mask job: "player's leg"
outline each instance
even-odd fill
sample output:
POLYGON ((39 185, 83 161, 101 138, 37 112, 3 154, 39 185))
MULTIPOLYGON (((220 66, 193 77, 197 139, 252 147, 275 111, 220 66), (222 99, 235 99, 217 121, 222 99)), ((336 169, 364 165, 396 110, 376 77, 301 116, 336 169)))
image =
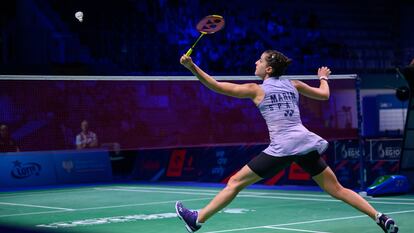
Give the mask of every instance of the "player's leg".
POLYGON ((322 189, 333 197, 337 199, 341 200, 367 215, 377 222, 380 227, 386 232, 398 232, 398 228, 395 223, 392 219, 385 215, 380 213, 376 210, 363 198, 358 194, 351 190, 343 187, 338 181, 336 176, 333 171, 329 168, 324 160, 320 156, 317 152, 312 152, 307 155, 302 156, 298 159, 297 163, 303 168, 311 174, 313 179, 322 189))
POLYGON ((363 198, 358 194, 351 190, 343 187, 338 181, 335 175, 331 169, 328 167, 319 174, 313 177, 316 182, 321 188, 332 196, 338 199, 343 201, 348 204, 371 217, 386 233, 394 233, 398 232, 398 227, 393 219, 388 216, 384 214, 380 213, 376 210, 363 198))
POLYGON ((290 156, 282 157, 278 157, 272 156, 263 152, 254 158, 228 181, 227 186, 204 208, 199 212, 198 221, 202 223, 231 202, 241 190, 250 185, 257 182, 262 179, 268 177, 272 176, 287 166, 292 162, 292 158, 290 156))
POLYGON ((322 189, 333 197, 337 199, 341 200, 352 206, 362 212, 366 214, 374 220, 377 212, 367 201, 358 194, 351 190, 343 187, 338 181, 335 175, 332 170, 327 166, 326 169, 319 174, 313 177, 315 181, 322 189))
POLYGON ((237 195, 241 190, 250 185, 262 179, 262 178, 255 173, 246 165, 243 168, 230 178, 225 188, 218 193, 211 202, 200 211, 198 217, 198 222, 203 223, 213 215, 222 209, 230 203, 237 195))
POLYGON ((186 229, 190 232, 194 232, 201 228, 201 223, 203 223, 212 216, 219 211, 229 204, 237 195, 243 188, 258 181, 262 178, 255 174, 246 164, 243 168, 230 178, 225 188, 221 191, 212 199, 208 205, 198 212, 189 210, 180 202, 176 202, 176 209, 177 215, 180 219, 184 221, 186 229))
POLYGON ((186 209, 181 202, 176 202, 176 209, 178 217, 184 221, 187 229, 190 233, 196 231, 201 227, 200 223, 204 223, 208 219, 226 206, 236 197, 239 192, 247 186, 256 182, 266 177, 273 175, 291 163, 291 158, 285 157, 277 157, 262 153, 261 153, 250 161, 250 162, 234 175, 229 180, 225 188, 215 196, 211 202, 201 210, 199 212, 186 209))

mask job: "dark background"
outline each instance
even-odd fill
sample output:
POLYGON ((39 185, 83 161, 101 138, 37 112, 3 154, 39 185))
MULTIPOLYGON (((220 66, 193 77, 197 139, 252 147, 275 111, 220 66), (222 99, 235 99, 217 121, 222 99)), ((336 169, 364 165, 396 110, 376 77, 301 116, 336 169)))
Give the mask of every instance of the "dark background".
POLYGON ((38 74, 159 75, 188 74, 178 63, 178 59, 190 46, 198 36, 195 26, 202 17, 211 14, 221 14, 226 20, 226 25, 223 31, 202 40, 193 54, 194 59, 206 69, 214 74, 251 75, 254 71, 254 63, 264 49, 278 49, 294 60, 288 72, 292 74, 313 74, 318 66, 329 65, 335 73, 381 73, 409 63, 414 56, 414 39, 412 27, 414 5, 412 1, 388 1, 384 0, 352 1, 330 1, 322 0, 312 1, 296 0, 292 1, 276 0, 272 1, 170 0, 124 0, 120 1, 76 0, 5 0, 0 9, 0 74, 38 74), (79 10, 84 12, 84 22, 79 24, 74 15, 79 10))
MULTIPOLYGON (((3 0, 0 10, 0 74, 7 75, 25 74, 56 75, 139 75, 169 75, 191 75, 179 62, 180 55, 184 54, 198 36, 195 26, 204 15, 220 14, 227 20, 224 30, 201 39, 193 54, 193 59, 212 75, 253 75, 256 60, 265 49, 278 49, 294 60, 287 74, 315 74, 318 67, 328 65, 335 74, 356 73, 362 77, 363 88, 380 88, 369 93, 376 95, 385 89, 394 90, 403 84, 395 69, 408 64, 414 56, 414 34, 412 27, 414 7, 412 1, 306 1, 300 0, 286 1, 152 0, 97 1, 65 0, 3 0), (74 15, 79 10, 84 12, 84 23, 77 22, 74 15)), ((122 149, 217 144, 267 143, 267 128, 252 102, 217 95, 196 82, 99 81, 99 77, 94 81, 54 81, 51 76, 48 81, 0 81, 0 123, 8 124, 13 137, 22 150, 39 150, 72 149, 82 120, 87 118, 93 131, 97 133, 100 143, 119 143, 122 149)), ((355 138, 357 128, 355 86, 354 81, 340 81, 331 84, 333 93, 328 103, 301 98, 302 120, 307 127, 328 139, 355 138)))

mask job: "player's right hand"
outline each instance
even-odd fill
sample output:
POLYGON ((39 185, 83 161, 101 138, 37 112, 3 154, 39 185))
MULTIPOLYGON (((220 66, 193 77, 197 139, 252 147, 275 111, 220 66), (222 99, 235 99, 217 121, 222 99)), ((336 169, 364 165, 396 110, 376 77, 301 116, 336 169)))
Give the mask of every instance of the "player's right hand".
POLYGON ((318 77, 322 77, 323 76, 327 77, 331 74, 331 70, 327 67, 323 66, 324 67, 320 67, 318 70, 318 77))

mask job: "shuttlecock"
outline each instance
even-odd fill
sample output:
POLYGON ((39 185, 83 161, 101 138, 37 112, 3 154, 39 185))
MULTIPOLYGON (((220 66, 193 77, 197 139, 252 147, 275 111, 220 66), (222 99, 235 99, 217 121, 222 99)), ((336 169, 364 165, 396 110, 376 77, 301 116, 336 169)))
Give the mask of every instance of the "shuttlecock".
POLYGON ((75 15, 76 19, 80 22, 83 22, 83 16, 84 16, 82 11, 79 11, 75 13, 75 15))

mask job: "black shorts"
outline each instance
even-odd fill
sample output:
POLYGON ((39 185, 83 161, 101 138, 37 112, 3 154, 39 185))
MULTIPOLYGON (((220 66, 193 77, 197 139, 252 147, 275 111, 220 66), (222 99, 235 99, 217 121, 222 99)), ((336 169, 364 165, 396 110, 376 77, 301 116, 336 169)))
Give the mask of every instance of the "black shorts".
POLYGON ((288 166, 293 162, 297 163, 299 166, 312 176, 312 177, 321 173, 327 166, 326 162, 321 157, 317 151, 313 151, 309 153, 304 155, 294 155, 290 156, 278 157, 272 156, 262 152, 257 156, 250 161, 247 165, 250 169, 258 175, 263 178, 268 178, 276 174, 288 166))

